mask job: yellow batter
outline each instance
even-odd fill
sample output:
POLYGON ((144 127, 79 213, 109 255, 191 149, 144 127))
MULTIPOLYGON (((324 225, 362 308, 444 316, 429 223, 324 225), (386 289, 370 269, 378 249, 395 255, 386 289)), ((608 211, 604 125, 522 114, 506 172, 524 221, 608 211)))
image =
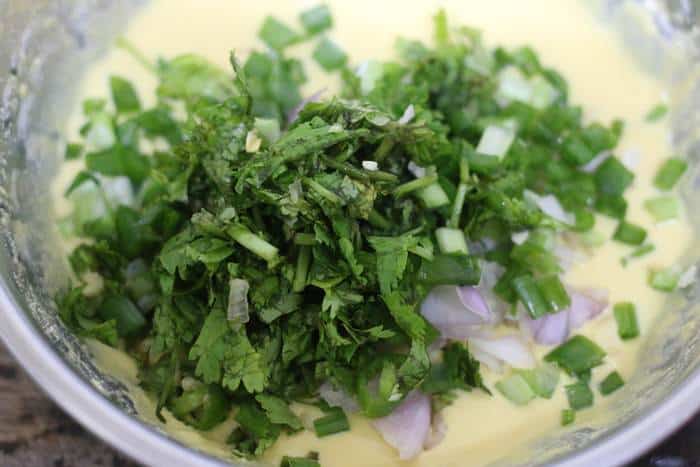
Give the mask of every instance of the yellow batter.
MULTIPOLYGON (((628 191, 628 220, 648 228, 649 240, 657 246, 656 251, 623 269, 619 260, 630 248, 609 241, 591 258, 574 268, 565 280, 574 285, 609 289, 611 302, 631 300, 637 305, 641 333, 646 335, 656 314, 662 311, 665 296, 645 285, 648 267, 675 265, 690 244, 691 231, 687 223, 678 221, 655 225, 642 206, 644 200, 657 194, 650 182, 661 160, 671 154, 666 123, 647 124, 642 117, 666 95, 660 83, 637 67, 617 42, 616 36, 600 24, 585 5, 574 0, 456 0, 407 2, 399 0, 341 0, 329 2, 336 22, 331 35, 349 54, 353 63, 370 58, 385 59, 393 57, 393 45, 397 34, 430 42, 432 29, 431 17, 440 5, 446 9, 452 24, 465 24, 483 29, 488 45, 532 45, 544 62, 557 68, 569 80, 572 102, 584 105, 586 119, 608 122, 619 117, 626 121, 626 129, 618 151, 638 150, 641 154, 633 187, 628 191)), ((294 25, 299 12, 317 2, 301 0, 156 0, 134 18, 125 36, 150 57, 171 57, 184 52, 197 52, 226 68, 230 49, 235 49, 243 59, 253 47, 263 47, 255 37, 261 21, 270 13, 294 25)), ((551 401, 539 399, 524 407, 516 407, 499 395, 490 397, 480 392, 465 393, 443 413, 448 426, 447 436, 441 444, 405 465, 432 466, 473 465, 485 464, 504 455, 505 450, 558 427, 560 411, 567 406, 562 383, 551 401)), ((319 440, 311 430, 278 441, 264 458, 277 466, 281 455, 306 455, 310 450, 319 452, 324 466, 404 465, 366 420, 354 415, 351 431, 319 440)), ((138 83, 144 102, 151 103, 156 80, 125 52, 114 49, 86 73, 73 117, 69 121, 68 135, 74 135, 82 122, 78 104, 85 97, 108 95, 107 76, 116 73, 138 83)), ((610 309, 581 330, 608 351, 607 363, 593 372, 594 384, 615 368, 627 379, 634 371, 640 339, 624 343, 619 339, 610 309)), ((96 343, 90 343, 99 361, 130 386, 142 416, 155 422, 150 402, 136 385, 134 365, 116 351, 96 343)), ((223 439, 231 428, 229 424, 203 436, 169 417, 166 429, 178 438, 223 456, 229 449, 214 440, 223 439)), ((312 62, 308 69, 313 80, 305 89, 309 93, 327 86, 332 93, 336 79, 323 76, 312 62)), ((57 200, 76 167, 67 166, 54 187, 57 200)), ((616 223, 600 217, 595 227, 609 239, 616 223)), ((489 387, 502 376, 484 370, 484 377, 489 387)), ((307 57, 310 51, 303 46, 295 48, 293 54, 307 57)), ((58 203, 57 216, 65 215, 71 207, 58 203)), ((600 396, 596 396, 598 409, 605 406, 600 396)), ((578 422, 586 419, 586 411, 579 413, 578 422)), ((548 349, 537 349, 540 356, 548 349)))

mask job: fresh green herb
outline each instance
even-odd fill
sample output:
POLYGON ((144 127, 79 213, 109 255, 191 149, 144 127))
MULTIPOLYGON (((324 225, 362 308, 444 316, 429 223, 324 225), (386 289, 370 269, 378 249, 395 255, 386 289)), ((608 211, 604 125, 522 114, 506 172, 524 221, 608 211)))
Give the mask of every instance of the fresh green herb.
POLYGON ((653 269, 648 272, 648 283, 650 287, 663 292, 673 292, 676 288, 680 279, 680 274, 675 266, 670 268, 662 269, 653 269))
POLYGON ((613 371, 600 383, 599 388, 600 393, 604 396, 608 395, 614 392, 620 388, 624 385, 624 381, 620 375, 617 371, 613 371))
MULTIPOLYGON (((250 53, 243 64, 231 55, 231 73, 192 53, 153 62, 125 40, 118 43, 155 76, 157 83, 154 107, 145 107, 132 84, 118 76, 111 79, 111 103, 98 98, 84 102, 83 138, 67 147, 66 158, 83 158, 85 164, 66 192, 76 209, 65 221, 65 230, 85 239, 69 256, 76 282, 56 298, 60 317, 76 334, 128 350, 138 363, 140 384, 156 401, 156 415, 167 409, 181 421, 203 431, 220 424, 234 410, 236 425, 228 440, 237 455, 258 457, 280 437, 303 429, 293 403, 319 404, 319 388, 328 382, 355 400, 366 417, 388 416, 412 391, 422 390, 438 408, 454 399, 456 391, 486 390, 477 362, 464 343, 447 343, 436 360, 428 353, 440 332, 420 314, 422 301, 435 286, 474 286, 481 283, 484 261, 498 262, 505 270, 493 291, 515 309, 519 300, 533 319, 566 309, 572 303, 561 278, 563 270, 554 252, 558 235, 568 231, 592 238, 596 211, 624 220, 627 207, 624 195, 634 176, 614 157, 607 159, 593 175, 580 170, 597 153, 614 150, 623 130, 622 122, 584 124, 582 109, 569 103, 566 83, 557 72, 544 66, 531 48, 488 50, 472 30, 451 31, 444 11, 435 16, 435 46, 401 40, 396 62, 369 62, 353 72, 345 53, 327 38, 315 39, 333 24, 326 6, 318 6, 301 14, 302 33, 269 16, 258 32, 267 49, 250 53), (287 56, 289 46, 313 40, 314 57, 324 69, 338 71, 342 84, 341 96, 311 103, 301 95, 307 78, 300 59, 287 56), (86 294, 86 274, 99 275, 101 288, 86 294), (528 232, 527 239, 515 244, 513 233, 528 232), (570 223, 552 213, 552 206, 564 211, 570 223)), ((495 386, 515 403, 552 396, 560 377, 556 367, 545 365, 532 371, 516 371, 495 386)), ((576 336, 547 355, 547 360, 582 379, 606 354, 587 338, 576 336)), ((346 414, 335 409, 314 423, 319 437, 349 429, 346 414)), ((314 465, 315 459, 286 458, 286 465, 314 465)))
POLYGON ((617 325, 619 337, 624 340, 632 339, 638 337, 639 333, 639 329, 636 312, 636 308, 634 304, 629 302, 616 303, 613 310, 614 311, 614 315, 617 325))
POLYGON ((642 244, 645 240, 647 236, 647 233, 645 229, 641 227, 623 220, 618 226, 613 236, 615 240, 625 244, 637 246, 642 244))
POLYGON ((654 219, 655 222, 661 222, 678 218, 680 214, 681 207, 678 198, 671 196, 661 196, 644 201, 644 207, 654 219))
POLYGON ((606 354, 598 345, 583 335, 576 335, 550 352, 545 356, 545 360, 549 362, 555 363, 571 374, 576 375, 583 373, 601 364, 606 354))
POLYGON ((665 117, 668 112, 668 107, 664 104, 658 104, 650 110, 645 117, 645 120, 650 123, 655 122, 665 117))
POLYGON ((574 411, 578 411, 593 406, 594 395, 588 384, 582 381, 578 381, 569 385, 565 386, 566 393, 570 408, 574 411))
POLYGON ((346 415, 342 409, 338 408, 335 408, 330 411, 324 416, 313 421, 316 434, 319 437, 323 437, 350 430, 349 422, 346 415))
POLYGON ((536 394, 523 376, 517 374, 513 374, 496 383, 495 386, 498 391, 505 397, 516 405, 525 405, 535 398, 536 394))
POLYGON ((673 157, 675 158, 670 158, 665 161, 658 170, 654 179, 654 185, 659 189, 663 191, 670 191, 677 183, 686 171, 688 166, 684 160, 673 157))

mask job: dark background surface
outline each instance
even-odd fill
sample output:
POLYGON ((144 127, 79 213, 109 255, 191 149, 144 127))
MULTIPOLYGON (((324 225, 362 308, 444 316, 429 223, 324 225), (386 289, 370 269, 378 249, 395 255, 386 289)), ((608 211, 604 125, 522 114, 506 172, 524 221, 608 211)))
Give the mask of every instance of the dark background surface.
MULTIPOLYGON (((0 345, 0 467, 139 467, 134 463, 122 456, 87 432, 47 398, 23 372, 0 345)), ((649 454, 634 463, 629 467, 700 467, 700 415, 685 427, 649 454)))

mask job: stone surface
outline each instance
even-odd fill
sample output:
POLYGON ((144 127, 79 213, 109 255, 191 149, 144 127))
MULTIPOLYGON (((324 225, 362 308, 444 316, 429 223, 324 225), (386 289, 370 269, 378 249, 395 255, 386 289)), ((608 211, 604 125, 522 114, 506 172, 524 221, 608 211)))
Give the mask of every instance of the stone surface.
MULTIPOLYGON (((103 443, 90 434, 63 412, 44 395, 0 346, 0 467, 140 467, 103 443)), ((628 467, 700 467, 700 415, 678 433, 650 453, 628 467)))

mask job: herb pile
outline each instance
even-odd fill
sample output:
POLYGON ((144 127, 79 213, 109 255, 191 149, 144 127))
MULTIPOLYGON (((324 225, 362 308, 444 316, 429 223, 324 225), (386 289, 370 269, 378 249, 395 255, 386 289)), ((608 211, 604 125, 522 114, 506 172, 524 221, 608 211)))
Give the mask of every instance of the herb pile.
MULTIPOLYGON (((440 343, 440 331, 420 314, 421 302, 436 285, 478 286, 486 263, 503 268, 492 292, 513 317, 522 306, 532 320, 570 308, 571 298, 560 278, 563 270, 551 246, 563 232, 584 236, 593 229, 597 212, 622 220, 617 237, 638 245, 645 241, 639 227, 625 222, 625 192, 635 176, 614 156, 607 157, 595 168, 583 170, 600 154, 614 149, 624 125, 584 124, 580 107, 569 104, 566 82, 557 72, 542 65, 531 48, 487 50, 472 29, 449 30, 444 13, 436 15, 435 47, 400 39, 398 62, 366 62, 357 70, 349 68, 344 51, 322 34, 333 24, 327 8, 319 7, 302 14, 303 34, 269 17, 259 32, 269 50, 252 53, 242 65, 231 55, 232 75, 193 54, 151 64, 124 43, 159 79, 157 106, 144 109, 133 85, 121 77, 111 77, 112 101, 85 101, 84 142, 69 145, 67 156, 84 159, 85 167, 66 192, 77 208, 62 227, 85 240, 69 256, 76 284, 57 299, 61 318, 75 332, 127 350, 138 362, 140 384, 157 399, 158 415, 164 409, 197 429, 208 430, 225 420, 233 407, 237 424, 229 440, 236 454, 258 456, 282 434, 305 429, 289 403, 315 404, 327 413, 313 424, 319 437, 349 429, 346 413, 318 398, 324 383, 354 399, 365 417, 386 417, 416 389, 432 397, 434 409, 448 403, 457 390, 485 389, 478 364, 463 340, 450 342, 432 359, 427 349, 440 343), (316 41, 314 60, 343 79, 341 95, 321 102, 304 102, 300 89, 306 80, 301 62, 284 54, 286 49, 302 41, 316 41), (514 242, 513 237, 529 231, 524 241, 514 242), (98 275, 99 288, 85 280, 98 275)), ((575 357, 563 350, 549 359, 575 375, 601 363, 604 352, 582 336, 575 357)), ((631 322, 629 307, 618 318, 631 322)), ((607 392, 618 381, 605 382, 607 392)))

